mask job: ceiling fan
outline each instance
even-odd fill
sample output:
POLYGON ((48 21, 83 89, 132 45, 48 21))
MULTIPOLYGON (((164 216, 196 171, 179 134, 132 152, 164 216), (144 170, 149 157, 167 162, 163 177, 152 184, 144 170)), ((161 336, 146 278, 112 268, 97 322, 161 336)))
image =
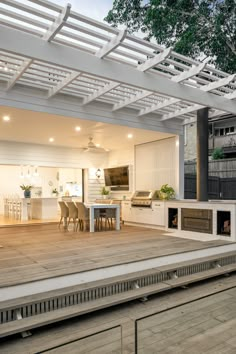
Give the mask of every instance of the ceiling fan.
POLYGON ((88 145, 82 149, 84 149, 84 152, 101 153, 107 152, 108 150, 104 148, 100 147, 96 145, 95 144, 93 141, 93 137, 90 136, 89 139, 88 145))

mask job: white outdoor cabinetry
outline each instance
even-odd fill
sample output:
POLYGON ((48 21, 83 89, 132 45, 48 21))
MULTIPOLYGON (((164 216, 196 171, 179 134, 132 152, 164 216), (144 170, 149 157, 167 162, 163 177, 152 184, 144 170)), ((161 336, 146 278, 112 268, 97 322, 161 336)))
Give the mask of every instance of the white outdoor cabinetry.
POLYGON ((165 224, 165 211, 164 202, 162 201, 153 201, 152 204, 152 223, 153 225, 157 225, 164 226, 165 224))
POLYGON ((131 201, 122 201, 122 219, 123 221, 132 222, 133 220, 132 221, 132 216, 131 201))
POLYGON ((154 201, 152 202, 152 206, 151 208, 143 207, 132 207, 131 205, 131 201, 123 201, 122 204, 122 220, 125 222, 129 222, 133 223, 150 225, 157 226, 164 226, 165 224, 165 213, 164 202, 160 201, 154 201))

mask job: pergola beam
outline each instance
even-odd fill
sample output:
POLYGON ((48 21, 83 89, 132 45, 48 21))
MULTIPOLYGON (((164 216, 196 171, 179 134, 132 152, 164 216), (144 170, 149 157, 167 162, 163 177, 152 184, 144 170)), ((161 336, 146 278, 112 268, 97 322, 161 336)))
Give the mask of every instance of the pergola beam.
POLYGON ((63 88, 67 86, 82 74, 77 72, 73 72, 70 74, 56 86, 50 89, 48 94, 48 98, 52 97, 53 96, 63 89, 63 88))
POLYGON ((110 91, 115 88, 119 86, 120 84, 115 82, 111 82, 100 89, 98 90, 94 93, 85 98, 83 102, 83 105, 85 105, 89 103, 110 91))
MULTIPOLYGON (((177 83, 179 83, 198 74, 199 73, 205 68, 206 64, 207 63, 201 63, 201 64, 197 66, 193 66, 190 70, 186 72, 182 72, 182 73, 173 77, 172 77, 171 81, 173 81, 177 83)), ((168 106, 179 102, 182 100, 176 99, 169 99, 159 104, 153 105, 152 106, 141 110, 139 114, 139 116, 142 116, 157 110, 168 106)))
POLYGON ((55 21, 49 29, 44 35, 42 38, 47 41, 49 42, 53 40, 56 35, 64 25, 66 22, 70 14, 71 6, 72 5, 68 3, 64 8, 55 21))
MULTIPOLYGON (((218 116, 224 112, 221 110, 218 110, 214 111, 211 115, 210 113, 209 118, 213 118, 218 116)), ((233 92, 228 94, 224 96, 226 98, 230 100, 232 100, 236 98, 236 91, 233 92)))
POLYGON ((127 33, 127 29, 123 30, 121 30, 118 35, 114 36, 111 40, 111 41, 107 43, 101 48, 96 52, 96 56, 99 58, 103 58, 106 56, 120 45, 120 44, 125 38, 127 33))
POLYGON ((213 94, 201 91, 201 90, 177 83, 160 75, 140 72, 135 68, 131 66, 110 60, 101 60, 95 56, 74 48, 64 46, 55 43, 51 44, 35 36, 0 25, 0 50, 28 58, 35 59, 44 63, 48 63, 61 68, 84 73, 110 81, 115 81, 118 83, 128 85, 138 89, 150 91, 154 93, 179 99, 185 101, 211 107, 217 109, 234 114, 236 114, 236 102, 213 94))
MULTIPOLYGON (((230 84, 235 78, 236 74, 234 74, 227 77, 214 82, 210 83, 207 85, 201 87, 200 89, 203 91, 207 92, 230 84)), ((194 105, 183 109, 177 110, 174 112, 163 116, 161 120, 162 121, 163 121, 177 117, 203 108, 205 107, 201 105, 194 105)), ((232 94, 228 94, 224 97, 231 95, 232 94)), ((234 94, 236 95, 235 91, 234 94)))
POLYGON ((133 103, 137 102, 137 101, 149 96, 152 95, 152 92, 146 91, 142 91, 142 92, 135 95, 131 98, 128 98, 123 101, 120 103, 115 104, 112 110, 113 111, 117 111, 117 110, 129 105, 133 103))
POLYGON ((151 58, 147 60, 143 63, 137 66, 137 69, 140 71, 144 72, 152 68, 166 60, 167 58, 170 54, 172 50, 171 46, 162 52, 158 54, 152 58, 151 58))
POLYGON ((34 61, 31 59, 27 59, 26 61, 25 59, 18 69, 11 79, 8 82, 7 86, 6 91, 10 90, 20 78, 32 63, 34 61))

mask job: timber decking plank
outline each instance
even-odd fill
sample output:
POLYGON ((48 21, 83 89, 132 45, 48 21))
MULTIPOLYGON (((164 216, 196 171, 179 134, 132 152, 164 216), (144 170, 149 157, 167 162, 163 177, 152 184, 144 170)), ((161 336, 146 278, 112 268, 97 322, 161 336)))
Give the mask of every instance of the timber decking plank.
POLYGON ((176 237, 163 235, 164 231, 153 229, 146 229, 142 227, 123 226, 119 232, 114 230, 99 232, 92 234, 88 232, 77 232, 59 230, 56 224, 55 224, 0 228, 0 244, 4 247, 0 249, 1 268, 0 281, 0 287, 13 285, 69 274, 136 261, 143 260, 166 255, 207 248, 213 246, 228 244, 226 241, 215 241, 205 242, 183 239, 176 237))

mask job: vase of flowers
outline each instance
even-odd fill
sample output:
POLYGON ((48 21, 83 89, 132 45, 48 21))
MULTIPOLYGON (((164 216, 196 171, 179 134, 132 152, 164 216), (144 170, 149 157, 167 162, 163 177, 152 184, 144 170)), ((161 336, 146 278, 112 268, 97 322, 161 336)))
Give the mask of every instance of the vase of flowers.
POLYGON ((22 184, 21 186, 20 184, 20 188, 24 191, 24 197, 26 198, 30 198, 31 196, 31 190, 33 186, 31 185, 26 185, 22 184))

